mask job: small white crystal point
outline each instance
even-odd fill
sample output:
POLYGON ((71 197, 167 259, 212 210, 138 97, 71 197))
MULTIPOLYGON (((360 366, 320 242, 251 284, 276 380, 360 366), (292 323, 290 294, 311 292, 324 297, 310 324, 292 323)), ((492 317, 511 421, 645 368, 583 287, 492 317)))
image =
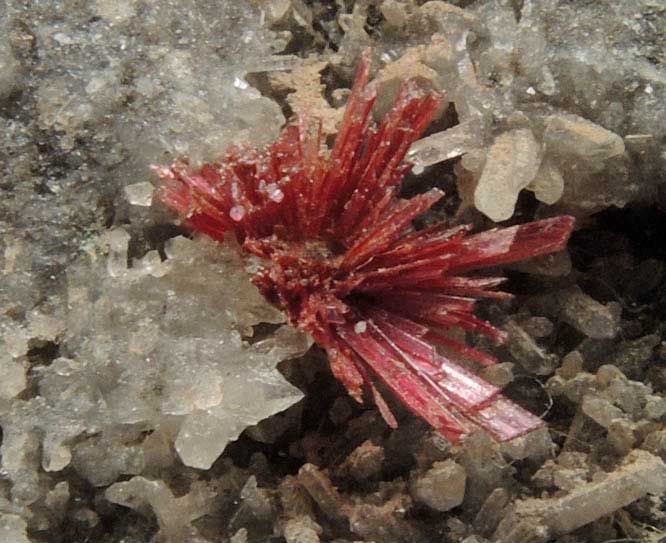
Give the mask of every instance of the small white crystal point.
POLYGON ((245 216, 246 212, 245 208, 242 206, 238 205, 231 208, 229 214, 231 219, 236 222, 240 222, 243 218, 245 216))
POLYGON ((354 329, 354 330, 357 334, 361 334, 367 331, 367 322, 365 321, 359 321, 355 324, 354 329))
POLYGON ((148 182, 140 182, 125 187, 124 190, 125 196, 128 202, 132 205, 144 207, 149 207, 152 203, 153 195, 155 190, 152 184, 148 182))

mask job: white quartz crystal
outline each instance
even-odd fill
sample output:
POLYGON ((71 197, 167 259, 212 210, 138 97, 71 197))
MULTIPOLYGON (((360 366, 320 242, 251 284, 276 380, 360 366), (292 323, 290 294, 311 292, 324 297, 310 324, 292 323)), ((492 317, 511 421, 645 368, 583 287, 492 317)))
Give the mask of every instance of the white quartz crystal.
POLYGON ((508 219, 512 216, 519 192, 530 184, 536 176, 540 163, 540 146, 529 129, 516 129, 504 133, 497 137, 491 147, 485 165, 474 194, 475 207, 496 222, 508 219))

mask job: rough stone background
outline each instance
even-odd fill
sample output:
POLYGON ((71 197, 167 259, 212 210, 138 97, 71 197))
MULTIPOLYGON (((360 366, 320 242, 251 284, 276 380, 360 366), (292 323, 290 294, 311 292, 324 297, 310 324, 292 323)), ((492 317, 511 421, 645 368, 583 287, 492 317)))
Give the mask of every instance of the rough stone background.
POLYGON ((664 541, 666 473, 666 278, 664 242, 666 187, 666 3, 662 0, 488 0, 451 2, 408 0, 191 0, 156 2, 145 0, 34 1, 0 0, 0 427, 0 540, 13 543, 323 541, 556 541, 561 542, 664 541), (294 112, 304 109, 323 116, 327 132, 334 135, 360 50, 372 46, 380 92, 375 114, 386 112, 399 81, 410 76, 447 93, 449 105, 410 156, 417 166, 404 185, 407 193, 438 185, 450 195, 440 211, 483 226, 566 212, 577 215, 580 226, 567 253, 515 267, 508 288, 519 296, 511 305, 487 305, 484 316, 504 326, 512 338, 485 376, 549 422, 549 431, 500 446, 481 434, 454 448, 404 412, 399 430, 390 433, 372 408, 360 409, 342 393, 316 349, 293 361, 277 363, 305 352, 308 341, 289 330, 248 284, 234 251, 187 239, 166 210, 150 205, 150 165, 187 155, 193 162, 211 158, 231 143, 271 141, 294 112))

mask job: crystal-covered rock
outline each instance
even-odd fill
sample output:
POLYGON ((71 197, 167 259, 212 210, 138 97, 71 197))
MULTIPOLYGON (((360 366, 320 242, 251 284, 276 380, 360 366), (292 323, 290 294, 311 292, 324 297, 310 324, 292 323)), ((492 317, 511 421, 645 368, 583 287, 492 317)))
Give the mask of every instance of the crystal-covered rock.
POLYGON ((136 445, 128 445, 133 441, 138 440, 140 436, 139 432, 118 428, 106 431, 103 435, 89 438, 74 446, 72 450, 72 465, 77 472, 94 486, 106 486, 116 481, 120 475, 137 475, 144 471, 146 462, 143 447, 136 445))
POLYGON ((60 471, 72 461, 71 439, 86 433, 101 434, 77 444, 75 467, 94 484, 109 484, 121 473, 139 473, 143 468, 142 452, 135 445, 118 443, 118 425, 140 425, 144 428, 156 428, 171 416, 180 422, 175 446, 185 464, 206 469, 244 429, 300 400, 301 393, 283 379, 275 367, 278 361, 307 347, 307 342, 281 343, 274 349, 265 344, 251 347, 245 343, 237 329, 248 333, 257 322, 282 322, 282 316, 267 305, 249 281, 234 248, 223 249, 210 243, 175 238, 169 245, 160 275, 140 265, 128 269, 127 254, 129 235, 118 229, 105 238, 109 257, 84 259, 71 275, 70 305, 67 343, 75 358, 59 358, 38 373, 39 395, 17 403, 3 416, 2 466, 15 482, 14 492, 28 502, 34 499, 35 485, 32 440, 42 435, 43 445, 41 464, 45 471, 60 471))

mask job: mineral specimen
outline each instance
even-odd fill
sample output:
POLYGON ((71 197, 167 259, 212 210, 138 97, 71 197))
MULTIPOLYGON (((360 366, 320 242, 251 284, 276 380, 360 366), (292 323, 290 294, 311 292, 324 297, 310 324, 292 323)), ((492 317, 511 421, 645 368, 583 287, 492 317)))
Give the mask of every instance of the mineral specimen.
POLYGON ((384 449, 374 444, 370 441, 365 441, 350 454, 342 465, 339 470, 341 474, 348 474, 357 481, 362 481, 375 478, 380 474, 385 455, 384 449))
POLYGON ((449 160, 463 155, 472 149, 478 148, 478 134, 481 128, 480 123, 471 120, 466 121, 446 130, 420 139, 412 144, 406 158, 414 163, 414 170, 418 171, 426 167, 442 161, 449 160))
POLYGON ((559 361, 557 357, 544 351, 527 333, 522 327, 512 320, 510 320, 505 324, 504 329, 508 334, 507 345, 510 353, 521 366, 531 373, 539 375, 548 375, 552 373, 557 366, 559 361))
MULTIPOLYGON (((580 405, 579 421, 590 420, 607 431, 606 439, 612 450, 621 455, 626 455, 647 433, 657 429, 658 423, 666 417, 666 399, 661 395, 654 393, 650 385, 628 379, 615 365, 602 365, 594 376, 584 371, 566 379, 566 373, 552 377, 547 384, 547 389, 555 396, 565 396, 574 403, 580 405)), ((570 437, 574 437, 580 429, 573 424, 570 437)))
POLYGON ((344 495, 332 484, 326 473, 311 464, 306 464, 299 469, 298 480, 307 491, 326 517, 342 525, 347 524, 350 531, 360 536, 365 540, 398 543, 405 541, 413 541, 417 543, 425 543, 426 539, 403 517, 406 509, 410 503, 410 498, 402 492, 389 493, 388 499, 377 498, 384 503, 376 504, 362 502, 358 503, 344 495))
MULTIPOLYGON (((320 458, 343 495, 359 504, 381 503, 372 485, 393 484, 448 458, 475 444, 452 445, 415 418, 402 421, 399 430, 387 433, 375 410, 363 410, 321 371, 323 362, 283 365, 307 374, 307 401, 247 432, 205 473, 184 464, 174 446, 187 416, 166 413, 160 405, 183 405, 184 386, 164 388, 154 377, 170 379, 169 365, 181 366, 170 346, 190 342, 196 329, 205 329, 203 341, 214 347, 206 376, 231 364, 243 375, 258 363, 271 371, 283 354, 284 336, 264 349, 260 363, 249 344, 227 352, 229 334, 245 336, 258 320, 228 302, 227 292, 265 305, 246 279, 230 272, 242 264, 218 261, 219 249, 196 239, 190 246, 197 255, 192 265, 162 247, 177 232, 161 207, 146 206, 152 195, 145 176, 147 165, 187 155, 192 163, 213 158, 231 142, 249 141, 259 146, 276 139, 288 112, 330 106, 332 131, 341 119, 353 66, 362 47, 372 43, 380 75, 389 76, 372 111, 375 119, 388 110, 404 73, 416 74, 427 88, 448 92, 445 111, 406 157, 416 165, 402 194, 446 186, 446 210, 460 197, 470 207, 491 146, 505 134, 528 128, 543 156, 535 179, 520 193, 513 222, 570 211, 580 217, 584 229, 569 250, 511 265, 510 289, 520 296, 507 312, 546 355, 565 356, 550 386, 554 404, 547 416, 554 440, 567 451, 586 451, 547 487, 528 478, 540 454, 522 438, 501 444, 498 457, 477 456, 465 465, 468 489, 479 496, 444 514, 427 513, 421 505, 398 514, 427 539, 485 543, 513 501, 554 492, 556 498, 594 481, 588 466, 624 454, 631 443, 666 459, 663 398, 666 387, 663 251, 660 226, 666 197, 666 11, 662 0, 569 1, 531 0, 344 0, 166 0, 96 0, 89 2, 0 0, 0 426, 0 541, 50 543, 91 541, 145 543, 166 539, 149 504, 138 512, 108 502, 102 487, 140 475, 176 501, 204 479, 215 491, 214 504, 199 504, 204 515, 190 523, 191 508, 173 507, 165 511, 181 526, 194 525, 203 539, 241 543, 317 536, 323 541, 371 540, 326 517, 299 484, 303 504, 296 513, 277 506, 272 522, 227 525, 248 475, 231 466, 259 449, 267 453, 266 467, 256 473, 259 490, 285 497, 284 485, 305 458, 320 458), (89 397, 90 383, 100 404, 138 389, 154 410, 136 423, 115 423, 122 400, 112 404, 113 419, 98 418, 92 410, 74 411, 89 397), (348 454, 368 439, 385 453, 379 478, 360 481, 338 471, 348 454), (569 312, 565 323, 558 303, 575 284, 602 305, 582 304, 593 325, 588 327, 569 312), (129 244, 114 252, 111 269, 93 239, 118 226, 126 230, 129 244), (554 328, 544 337, 525 323, 529 315, 547 316, 554 328), (518 475, 497 477, 475 468, 512 462, 518 475), (186 287, 200 272, 210 278, 202 296, 186 287), (306 92, 288 95, 294 86, 273 84, 275 69, 306 92), (151 296, 181 305, 155 306, 140 290, 152 280, 151 296), (36 315, 47 316, 60 325, 52 331, 37 326, 36 315), (610 220, 625 245, 618 248, 606 235, 610 220), (620 418, 604 417, 608 402, 623 411, 620 418), (211 319, 217 296, 226 311, 211 319), (535 294, 543 311, 526 301, 525 294, 535 294), (68 451, 72 461, 61 471, 45 471, 63 464, 68 451), (324 66, 320 76, 305 73, 314 65, 324 66), (330 447, 323 456, 315 450, 322 442, 330 447), (166 345, 150 353, 156 337, 166 345), (170 262, 187 271, 176 277, 170 262), (615 335, 594 340, 587 333, 615 335), (594 244, 580 246, 588 232, 594 244), (305 439, 316 424, 317 439, 305 439)), ((660 497, 646 497, 558 540, 562 543, 620 540, 657 541, 666 528, 660 497)), ((502 364, 483 368, 480 374, 500 388, 512 382, 511 395, 541 414, 548 395, 521 373, 529 370, 501 348, 502 364)), ((210 401, 209 390, 196 380, 200 359, 187 361, 195 371, 177 376, 210 401)), ((507 319, 491 304, 492 320, 503 327, 507 319)), ((474 209, 464 210, 464 220, 484 221, 474 209)), ((393 521, 380 510, 374 527, 393 521)), ((444 213, 441 208, 423 218, 426 224, 444 213)), ((273 405, 256 414, 262 418, 274 412, 273 405)), ((176 531, 170 543, 181 543, 184 537, 176 531)), ((139 405, 134 394, 125 403, 139 405)))
MULTIPOLYGON (((332 371, 355 399, 361 402, 364 390, 369 391, 387 423, 394 428, 398 423, 373 381, 382 380, 403 403, 453 441, 481 426, 502 440, 514 438, 541 425, 541 421, 500 396, 499 390, 436 351, 432 344, 438 344, 487 366, 495 359, 448 337, 445 331, 455 327, 485 335, 501 344, 506 334, 473 315, 475 298, 504 298, 508 295, 493 290, 503 279, 494 277, 469 277, 468 272, 562 249, 573 227, 573 218, 565 216, 469 236, 470 227, 439 224, 417 231, 411 223, 443 197, 436 188, 407 200, 399 198, 397 188, 410 166, 402 162, 407 151, 431 121, 443 98, 436 93, 421 90, 412 79, 402 83, 393 108, 377 128, 369 115, 376 97, 376 86, 370 82, 369 54, 363 56, 335 145, 329 153, 321 149, 321 123, 303 116, 284 130, 280 140, 263 150, 239 146, 230 148, 220 161, 194 168, 183 162, 154 169, 162 180, 158 198, 179 213, 189 227, 221 242, 229 229, 234 232, 244 251, 260 260, 252 281, 272 304, 284 311, 292 324, 309 333, 328 352, 332 371)), ((529 131, 517 130, 509 154, 528 147, 534 172, 526 174, 525 186, 537 172, 537 152, 529 131)), ((498 161, 497 169, 504 178, 511 172, 502 170, 498 161)))

